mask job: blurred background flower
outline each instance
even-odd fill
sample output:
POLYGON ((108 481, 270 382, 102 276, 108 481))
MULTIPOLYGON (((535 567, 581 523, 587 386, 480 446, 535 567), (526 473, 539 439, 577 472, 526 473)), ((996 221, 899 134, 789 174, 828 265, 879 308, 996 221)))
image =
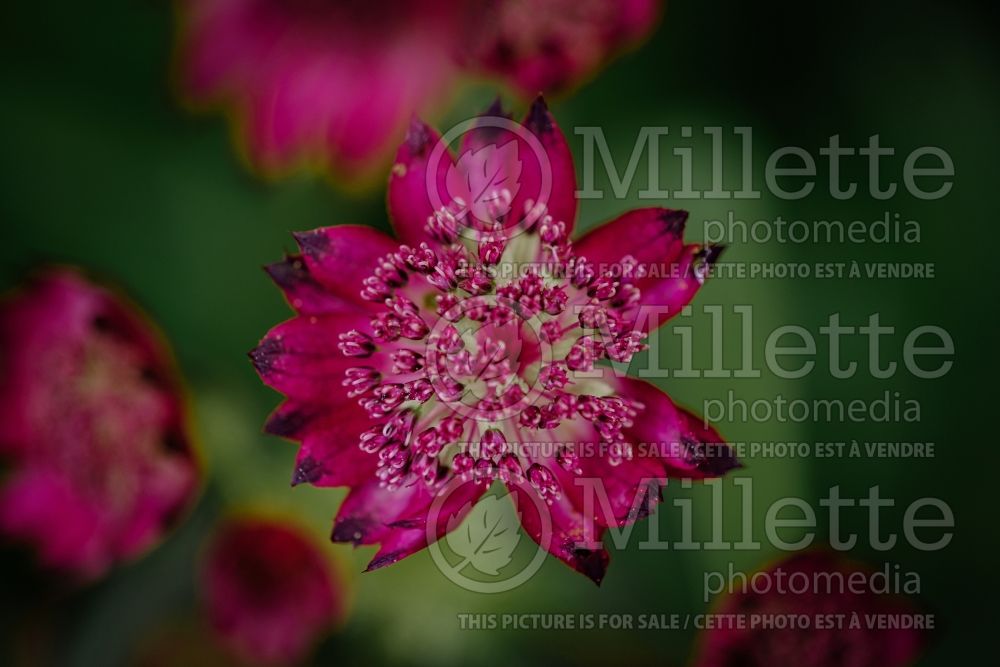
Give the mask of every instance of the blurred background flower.
POLYGON ((329 554, 324 552, 308 533, 301 532, 292 521, 248 514, 227 518, 218 526, 205 552, 200 578, 205 614, 220 641, 237 659, 247 664, 276 665, 298 664, 334 624, 339 621, 345 610, 343 586, 331 564, 329 554))
POLYGON ((182 95, 195 106, 220 105, 227 109, 249 160, 268 174, 305 162, 332 169, 343 180, 356 181, 379 171, 400 141, 411 114, 439 111, 463 75, 490 74, 525 95, 562 90, 589 75, 615 52, 648 32, 656 17, 658 0, 537 0, 533 2, 501 2, 492 0, 352 0, 338 3, 322 0, 179 0, 178 79, 182 95))
POLYGON ((873 570, 840 554, 815 550, 793 555, 774 563, 762 572, 731 579, 733 589, 723 596, 713 611, 723 617, 742 617, 745 627, 733 628, 721 623, 700 635, 701 649, 695 667, 905 667, 914 663, 926 644, 928 633, 919 627, 889 627, 890 623, 904 622, 918 611, 916 602, 893 590, 892 578, 871 585, 873 570))
POLYGON ((458 60, 472 72, 483 72, 506 82, 525 96, 541 93, 549 94, 571 87, 595 72, 600 65, 625 45, 632 43, 649 33, 657 17, 661 0, 485 0, 478 3, 483 8, 474 16, 472 29, 465 32, 458 60))
POLYGON ((0 452, 9 471, 0 487, 0 532, 6 538, 31 545, 43 565, 86 579, 97 578, 120 561, 134 557, 155 542, 184 515, 198 486, 199 470, 188 428, 188 417, 177 373, 165 342, 133 305, 71 269, 49 270, 0 305, 0 452))

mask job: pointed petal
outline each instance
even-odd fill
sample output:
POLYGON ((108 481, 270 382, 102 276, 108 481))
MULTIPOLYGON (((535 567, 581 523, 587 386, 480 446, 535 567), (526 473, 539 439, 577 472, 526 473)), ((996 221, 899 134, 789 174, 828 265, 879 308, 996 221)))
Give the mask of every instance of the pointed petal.
MULTIPOLYGON (((602 507, 597 507, 598 514, 595 519, 599 526, 624 526, 649 516, 654 510, 660 499, 661 480, 665 478, 662 460, 639 456, 613 466, 608 463, 606 457, 593 456, 580 458, 581 478, 600 479, 612 514, 608 517, 602 507)), ((582 486, 570 483, 563 486, 575 507, 582 510, 584 490, 582 486)), ((599 451, 595 440, 595 451, 599 451)))
POLYGON ((726 247, 719 245, 696 245, 684 245, 680 258, 662 268, 659 274, 641 279, 635 283, 641 293, 638 312, 634 316, 633 326, 647 332, 664 323, 691 302, 708 278, 710 270, 726 247), (651 317, 643 315, 643 307, 655 308, 656 314, 651 317), (659 312, 665 308, 665 313, 659 312))
MULTIPOLYGON (((493 207, 500 192, 507 191, 513 199, 524 186, 522 171, 525 160, 531 158, 517 134, 519 127, 503 109, 498 99, 478 116, 462 135, 459 150, 454 168, 449 170, 445 181, 448 197, 453 200, 460 200, 468 204, 468 212, 464 224, 476 228, 492 226, 494 219, 493 207)), ((519 222, 522 211, 509 206, 501 211, 506 217, 507 226, 513 226, 519 222)))
MULTIPOLYGON (((392 564, 421 550, 428 546, 427 527, 433 499, 429 497, 427 506, 415 504, 391 524, 391 530, 382 541, 378 552, 366 568, 369 571, 392 564)), ((449 523, 457 527, 479 499, 487 490, 488 486, 472 481, 458 483, 453 489, 449 489, 447 497, 437 510, 435 525, 435 539, 439 539, 447 533, 449 523)))
POLYGON ((501 98, 497 96, 489 106, 479 113, 476 123, 462 135, 459 147, 459 156, 471 151, 476 151, 488 145, 506 143, 515 137, 505 126, 512 121, 512 114, 504 108, 501 98))
POLYGON ((438 206, 449 202, 445 180, 448 170, 453 164, 453 157, 447 147, 439 144, 440 137, 435 130, 414 116, 411 122, 405 141, 399 148, 389 178, 387 201, 390 219, 396 234, 403 243, 415 246, 424 241, 433 241, 425 230, 428 219, 438 206), (434 159, 436 176, 428 179, 429 162, 434 159), (437 197, 432 199, 428 189, 437 188, 437 197))
POLYGON ((301 249, 303 258, 311 276, 330 292, 367 310, 380 307, 361 298, 362 281, 372 275, 379 259, 398 250, 398 245, 391 238, 372 228, 359 225, 341 225, 294 233, 295 238, 301 249))
POLYGON ((599 542, 605 530, 598 525, 592 525, 595 543, 588 544, 585 540, 584 517, 565 494, 550 505, 538 499, 534 490, 526 484, 507 484, 511 494, 517 505, 523 529, 534 541, 575 570, 586 576, 598 585, 603 581, 611 556, 599 542), (548 524, 535 509, 539 502, 550 519, 551 531, 546 530, 548 524))
POLYGON ((573 244, 577 256, 583 256, 597 265, 606 265, 606 272, 619 265, 623 257, 632 255, 640 264, 649 265, 675 261, 681 254, 683 246, 683 234, 688 215, 687 211, 655 207, 631 210, 612 220, 594 227, 573 244))
POLYGON ((268 418, 264 426, 264 432, 276 436, 301 441, 307 431, 323 420, 330 412, 329 407, 319 403, 315 403, 287 400, 277 407, 268 418))
POLYGON ((455 170, 446 180, 450 197, 470 202, 474 219, 491 223, 491 217, 482 213, 488 209, 484 201, 492 200, 494 191, 507 190, 512 197, 505 226, 512 228, 524 220, 528 203, 546 205, 548 213, 557 221, 564 221, 568 232, 572 230, 576 215, 576 184, 572 156, 564 136, 547 108, 543 99, 538 97, 522 123, 514 122, 497 100, 481 114, 473 127, 463 134, 455 170))
POLYGON ((697 479, 720 476, 741 466, 732 449, 713 428, 687 410, 676 405, 668 395, 655 386, 645 381, 626 377, 621 377, 614 380, 618 394, 639 401, 645 408, 636 416, 634 425, 625 432, 631 442, 646 445, 648 455, 658 457, 662 462, 667 476, 697 479))
POLYGON ((376 456, 361 451, 358 447, 359 435, 363 429, 354 427, 345 427, 344 432, 332 431, 307 436, 299 450, 296 460, 296 466, 292 476, 292 486, 305 483, 320 487, 355 486, 373 478, 376 471, 376 456))
POLYGON ((723 246, 705 246, 683 243, 683 232, 688 215, 686 211, 661 208, 645 208, 631 211, 586 233, 573 247, 577 255, 585 257, 596 265, 598 271, 618 276, 623 275, 623 258, 631 257, 645 273, 645 277, 633 277, 635 273, 624 274, 641 292, 638 311, 632 314, 634 325, 644 332, 664 323, 692 300, 707 278, 707 271, 723 251, 723 246))
POLYGON ((416 512, 417 508, 429 505, 430 495, 425 485, 419 483, 390 490, 380 486, 378 480, 373 477, 364 483, 351 489, 339 509, 334 522, 331 538, 333 542, 352 542, 355 546, 379 543, 386 539, 396 530, 390 525, 402 517, 416 512))
POLYGON ((313 278, 301 255, 288 255, 283 260, 264 266, 265 270, 275 283, 283 292, 289 305, 300 314, 322 314, 352 312, 357 311, 358 307, 353 299, 347 299, 331 292, 313 278))
POLYGON ((351 315, 299 316, 274 327, 249 355, 257 371, 264 383, 289 397, 308 402, 330 405, 348 402, 343 384, 344 372, 349 368, 360 365, 357 359, 345 357, 337 347, 339 334, 355 328, 367 326, 367 317, 351 315))
POLYGON ((512 210, 518 215, 522 214, 526 203, 529 199, 536 203, 544 203, 553 219, 565 223, 568 236, 572 234, 577 214, 576 179, 572 154, 564 135, 549 110, 543 98, 539 95, 532 104, 523 122, 524 127, 539 141, 537 146, 519 137, 523 165, 521 175, 521 187, 512 204, 512 210), (536 158, 538 144, 543 154, 536 158))
POLYGON ((285 436, 301 440, 292 477, 292 486, 308 483, 318 487, 355 486, 373 478, 376 470, 377 457, 361 450, 358 445, 361 433, 371 426, 371 420, 363 409, 353 400, 347 400, 335 407, 287 401, 272 415, 267 424, 269 432, 283 431, 285 436))
POLYGON ((538 441, 550 441, 549 445, 532 455, 533 460, 548 467, 556 477, 565 496, 579 512, 583 513, 590 502, 594 502, 595 521, 598 527, 623 526, 649 516, 660 499, 659 491, 665 476, 663 464, 659 458, 638 457, 611 466, 608 457, 608 446, 589 422, 579 420, 574 423, 564 423, 554 432, 538 432, 538 441), (573 443, 573 452, 577 455, 578 473, 565 470, 558 462, 554 454, 563 443, 573 443), (577 481, 581 479, 600 480, 600 488, 592 489, 577 481), (592 498, 586 498, 591 493, 601 494, 592 498), (602 506, 605 499, 610 507, 602 506), (549 457, 542 456, 544 451, 549 457))

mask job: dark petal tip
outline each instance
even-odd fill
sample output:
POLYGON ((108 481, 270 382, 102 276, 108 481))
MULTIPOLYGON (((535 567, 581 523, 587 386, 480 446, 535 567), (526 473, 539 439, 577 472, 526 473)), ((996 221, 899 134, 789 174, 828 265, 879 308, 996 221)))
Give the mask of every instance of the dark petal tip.
POLYGON ((319 479, 323 472, 323 468, 322 464, 311 457, 306 457, 298 464, 293 472, 291 483, 292 487, 305 483, 314 483, 319 479))
POLYGON ((701 258, 705 263, 707 265, 713 265, 719 258, 726 248, 726 245, 708 245, 702 248, 700 252, 701 258))
POLYGON ((392 564, 400 560, 402 556, 402 552, 397 551, 395 552, 391 552, 372 560, 365 569, 364 572, 370 572, 392 564))
POLYGON ((691 461, 699 472, 711 477, 719 477, 733 470, 744 466, 737 458, 733 449, 724 443, 718 443, 708 447, 702 443, 698 443, 695 448, 690 450, 692 455, 691 461))
POLYGON ((315 283, 299 255, 288 255, 281 261, 266 265, 262 268, 278 286, 288 290, 304 283, 315 283))
POLYGON ((312 419, 313 415, 307 413, 301 410, 295 410, 281 411, 279 410, 271 415, 265 423, 264 428, 265 433, 276 436, 290 438, 301 432, 303 427, 312 419))
POLYGON ((595 550, 576 548, 571 549, 573 563, 576 570, 590 579, 598 586, 600 586, 606 573, 609 562, 609 556, 603 549, 595 550))
POLYGON ((427 124, 422 121, 415 113, 411 118, 406 134, 405 141, 407 147, 412 156, 423 155, 430 143, 431 134, 427 124))
POLYGON ((528 129, 537 135, 542 135, 552 131, 553 127, 553 119, 543 98, 540 94, 532 104, 527 116, 526 125, 528 129))
POLYGON ((329 246, 329 237, 321 230, 312 230, 303 232, 293 232, 293 236, 304 253, 313 257, 324 254, 329 246))
POLYGON ((281 345, 279 341, 275 339, 264 339, 257 347, 249 352, 248 356, 256 369, 261 376, 266 375, 271 372, 275 361, 282 351, 281 345))
POLYGON ((498 94, 495 99, 491 103, 481 114, 482 117, 509 117, 509 113, 504 111, 504 110, 501 98, 498 94))
POLYGON ((372 522, 370 519, 355 517, 336 521, 332 530, 331 539, 333 542, 344 543, 352 543, 356 546, 360 544, 372 526, 372 522))
POLYGON ((664 223, 664 233, 672 236, 682 237, 689 216, 689 212, 685 210, 673 209, 663 209, 659 216, 660 220, 664 223))
POLYGON ((644 486, 642 496, 633 508, 631 508, 627 516, 627 520, 632 521, 636 521, 644 519, 651 515, 654 511, 659 498, 659 489, 657 486, 657 494, 652 494, 650 486, 644 486))
POLYGON ((731 471, 744 468, 744 464, 736 458, 735 454, 731 452, 729 456, 720 456, 709 459, 709 467, 708 472, 717 476, 721 476, 731 471))

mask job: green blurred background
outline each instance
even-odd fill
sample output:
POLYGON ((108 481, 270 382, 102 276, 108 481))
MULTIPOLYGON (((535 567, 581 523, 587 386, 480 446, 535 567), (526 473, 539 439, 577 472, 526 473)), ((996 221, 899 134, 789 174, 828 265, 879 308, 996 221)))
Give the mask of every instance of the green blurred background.
MULTIPOLYGON (((782 324, 800 324, 816 334, 832 311, 856 326, 875 312, 898 332, 933 323, 950 331, 957 348, 954 368, 942 379, 925 382, 902 372, 889 380, 834 380, 821 368, 803 380, 673 379, 660 382, 676 399, 695 407, 732 389, 740 398, 875 398, 887 389, 922 403, 920 424, 721 423, 730 440, 826 441, 911 440, 936 442, 935 459, 750 459, 745 474, 753 478, 758 520, 769 500, 793 494, 816 500, 838 483, 844 496, 861 497, 873 484, 898 503, 885 519, 898 527, 904 506, 925 495, 943 498, 956 514, 955 539, 947 549, 927 554, 902 545, 888 554, 853 551, 878 566, 887 559, 922 577, 922 602, 943 625, 921 665, 963 664, 978 658, 994 613, 996 534, 992 506, 997 458, 992 440, 996 263, 992 259, 1000 106, 995 25, 972 3, 761 3, 673 1, 651 42, 618 60, 572 96, 550 104, 579 158, 582 143, 573 126, 602 126, 621 169, 641 126, 671 126, 662 154, 664 183, 676 184, 676 127, 695 126, 696 156, 710 154, 701 126, 753 126, 758 183, 765 158, 777 146, 800 145, 815 155, 833 133, 847 146, 861 146, 872 133, 897 150, 885 171, 899 181, 903 155, 923 145, 941 146, 957 166, 952 193, 928 203, 901 194, 884 203, 861 195, 842 203, 827 197, 822 167, 815 194, 797 202, 694 200, 671 204, 692 211, 688 236, 698 238, 702 221, 733 213, 740 219, 878 219, 887 210, 921 222, 920 244, 736 244, 724 256, 729 261, 905 261, 935 263, 935 280, 714 280, 694 302, 698 366, 708 366, 710 323, 700 306, 719 303, 725 310, 727 366, 738 364, 739 339, 732 304, 753 304, 758 365, 767 332, 782 324)), ((273 184, 255 179, 237 159, 221 117, 186 115, 173 100, 167 78, 173 23, 169 5, 151 0, 111 0, 105 3, 40 3, 12 0, 3 8, 0 123, 0 287, 11 287, 41 262, 77 263, 124 285, 171 339, 190 388, 210 476, 196 512, 158 550, 85 591, 63 596, 17 555, 3 555, 3 665, 20 655, 65 665, 128 665, 141 645, 164 628, 197 624, 194 566, 202 541, 225 508, 261 505, 295 512, 323 537, 343 492, 288 487, 295 447, 260 433, 260 425, 279 397, 260 384, 244 353, 290 311, 259 267, 293 246, 289 232, 348 221, 388 229, 381 190, 347 195, 319 177, 304 176, 273 184)), ((601 589, 552 560, 524 587, 492 597, 463 591, 440 575, 425 552, 377 573, 358 575, 373 550, 330 545, 352 588, 352 616, 316 655, 316 664, 652 664, 681 665, 691 657, 693 632, 460 632, 456 614, 488 612, 684 613, 702 611, 702 573, 733 561, 738 569, 756 569, 776 552, 640 551, 634 543, 616 552, 601 589)), ((638 204, 636 193, 646 185, 641 171, 626 200, 583 201, 578 228, 585 228, 638 204)), ((442 124, 464 119, 487 103, 496 90, 478 83, 464 87, 442 124)), ((709 488, 669 489, 668 497, 694 497, 697 536, 707 540, 711 515, 709 488)), ((667 540, 678 538, 677 510, 670 508, 653 519, 667 540)), ((844 531, 867 532, 866 516, 858 510, 845 515, 844 531)), ((676 337, 663 332, 662 361, 676 367, 676 337)), ((727 483, 726 514, 735 517, 740 506, 727 483)), ((844 353, 864 363, 864 342, 855 342, 844 353)), ((898 362, 902 334, 886 339, 898 362)), ((844 176, 864 179, 867 171, 851 168, 844 176)))

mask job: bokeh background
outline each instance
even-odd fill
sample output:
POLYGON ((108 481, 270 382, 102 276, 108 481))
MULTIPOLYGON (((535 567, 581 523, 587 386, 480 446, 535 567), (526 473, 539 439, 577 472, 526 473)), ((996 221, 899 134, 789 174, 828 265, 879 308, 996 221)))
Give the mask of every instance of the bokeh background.
MULTIPOLYGON (((904 333, 924 323, 944 326, 956 341, 955 367, 942 379, 924 382, 901 372, 891 379, 835 380, 821 367, 802 381, 783 381, 766 373, 758 380, 668 379, 660 383, 677 399, 695 407, 732 389, 740 398, 876 398, 886 390, 921 401, 923 419, 917 424, 721 423, 730 440, 828 441, 911 440, 936 442, 935 459, 749 459, 744 473, 753 478, 759 531, 767 501, 792 494, 816 500, 837 484, 844 496, 860 498, 873 484, 898 501, 885 520, 898 527, 904 506, 923 496, 939 496, 955 510, 955 540, 943 551, 923 553, 903 545, 884 555, 860 548, 852 553, 878 566, 887 560, 921 576, 924 608, 936 614, 941 626, 921 665, 963 664, 979 658, 995 615, 995 391, 995 210, 1000 94, 996 32, 985 8, 962 2, 802 3, 674 0, 649 44, 619 59, 571 96, 550 102, 578 157, 582 143, 573 126, 601 126, 621 167, 642 125, 671 126, 670 149, 680 126, 753 126, 758 179, 767 155, 777 146, 801 145, 815 155, 833 133, 854 147, 875 133, 898 153, 884 165, 898 181, 904 154, 922 145, 941 146, 956 162, 955 187, 946 198, 927 203, 902 194, 885 203, 862 196, 841 203, 826 196, 821 174, 815 193, 801 202, 688 200, 690 237, 698 237, 701 221, 734 212, 738 219, 874 219, 889 211, 921 222, 920 244, 736 244, 725 257, 731 261, 906 261, 935 263, 934 280, 715 280, 698 296, 693 317, 700 367, 708 366, 710 323, 700 306, 719 303, 727 314, 726 355, 739 353, 734 304, 753 304, 758 364, 767 332, 782 324, 800 324, 816 334, 833 311, 847 324, 862 324, 872 312, 904 333)), ((122 285, 166 331, 186 377, 210 477, 194 514, 160 548, 90 588, 66 594, 19 553, 3 550, 0 664, 132 665, 143 652, 157 654, 199 636, 195 560, 216 519, 230 508, 257 506, 294 513, 320 537, 326 534, 342 492, 288 487, 295 446, 260 434, 260 425, 279 397, 260 384, 245 354, 268 328, 290 313, 260 267, 293 246, 289 232, 350 221, 388 230, 382 190, 346 193, 309 174, 270 184, 252 176, 235 154, 226 125, 219 116, 190 116, 179 107, 168 82, 173 26, 171 7, 160 0, 41 3, 10 0, 0 30, 0 225, 0 287, 11 287, 42 262, 80 264, 122 285)), ((634 544, 615 553, 601 589, 552 560, 524 587, 493 597, 465 592, 441 576, 425 552, 375 574, 359 574, 373 550, 328 545, 350 585, 352 613, 346 623, 320 647, 316 665, 684 664, 691 656, 694 632, 475 632, 459 630, 459 613, 522 612, 682 613, 703 611, 702 573, 732 563, 751 570, 778 555, 773 552, 640 551, 634 544)), ((585 228, 637 204, 636 192, 646 186, 641 170, 627 200, 583 201, 579 226, 585 228)), ((471 81, 458 94, 441 125, 467 118, 490 101, 496 89, 471 81)), ((694 498, 696 534, 707 540, 711 512, 709 488, 669 491, 694 498)), ((668 541, 679 536, 676 508, 654 517, 668 541)), ((845 531, 868 532, 863 511, 845 515, 845 531)), ((676 338, 664 331, 663 362, 676 365, 676 338)), ((667 184, 676 183, 676 164, 664 149, 662 173, 667 184)), ((865 363, 864 341, 856 341, 844 353, 865 363)), ((900 362, 901 333, 885 347, 900 362)), ((726 495, 726 515, 736 517, 738 498, 726 495)), ((709 155, 707 142, 695 132, 696 154, 709 155)), ((844 177, 866 178, 866 170, 851 168, 844 177)))

